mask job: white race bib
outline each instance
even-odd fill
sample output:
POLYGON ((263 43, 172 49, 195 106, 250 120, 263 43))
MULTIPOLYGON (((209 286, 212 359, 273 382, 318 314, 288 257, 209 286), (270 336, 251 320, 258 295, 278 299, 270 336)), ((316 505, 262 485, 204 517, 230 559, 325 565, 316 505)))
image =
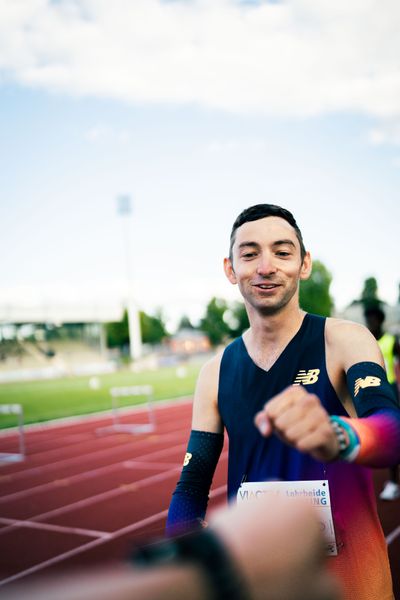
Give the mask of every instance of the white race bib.
POLYGON ((242 483, 238 490, 237 497, 237 502, 252 502, 266 495, 285 498, 295 501, 300 499, 308 501, 317 511, 317 516, 326 541, 326 553, 331 556, 337 556, 337 547, 331 510, 329 488, 328 480, 313 480, 309 481, 280 481, 258 482, 248 482, 242 483))

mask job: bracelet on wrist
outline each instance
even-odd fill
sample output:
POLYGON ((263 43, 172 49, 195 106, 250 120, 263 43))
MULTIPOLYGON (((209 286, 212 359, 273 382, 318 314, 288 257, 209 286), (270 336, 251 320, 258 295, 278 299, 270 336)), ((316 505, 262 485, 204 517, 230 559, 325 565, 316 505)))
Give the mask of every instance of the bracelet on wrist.
POLYGON ((225 546, 214 531, 209 527, 187 534, 163 540, 137 548, 130 556, 131 562, 139 566, 149 566, 175 564, 192 564, 199 565, 206 576, 212 590, 212 600, 248 600, 249 596, 246 585, 241 576, 239 571, 225 546))
POLYGON ((339 446, 339 452, 337 458, 349 462, 353 462, 359 453, 360 447, 360 442, 357 434, 350 424, 340 417, 335 415, 329 417, 334 432, 337 438, 339 446))

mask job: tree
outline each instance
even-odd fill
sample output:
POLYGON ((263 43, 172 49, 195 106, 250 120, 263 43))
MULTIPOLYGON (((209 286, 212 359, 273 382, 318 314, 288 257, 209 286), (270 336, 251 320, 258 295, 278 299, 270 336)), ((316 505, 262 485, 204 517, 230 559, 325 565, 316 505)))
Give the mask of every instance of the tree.
POLYGON ((363 306, 364 310, 381 305, 382 303, 378 296, 378 285, 377 281, 375 277, 370 277, 365 279, 360 301, 363 306))
POLYGON ((177 329, 179 331, 185 329, 196 329, 187 315, 183 315, 180 320, 177 329))
POLYGON ((206 307, 206 314, 201 320, 200 329, 206 333, 209 338, 211 344, 215 346, 223 342, 226 337, 230 335, 230 330, 229 325, 224 321, 224 316, 228 308, 227 301, 220 299, 213 297, 206 307))
POLYGON ((330 316, 335 302, 330 294, 330 286, 332 279, 331 274, 322 262, 316 260, 313 264, 312 274, 308 280, 300 281, 300 305, 302 309, 308 312, 324 316, 330 316))
POLYGON ((249 328, 249 321, 247 313, 245 306, 243 302, 237 301, 232 304, 228 309, 224 315, 224 321, 228 324, 230 331, 230 336, 234 338, 239 337, 245 330, 249 328))
POLYGON ((160 343, 167 335, 165 324, 161 313, 160 312, 154 316, 147 315, 144 311, 140 311, 140 320, 142 339, 143 343, 154 344, 160 343))
POLYGON ((106 341, 108 348, 118 348, 125 349, 129 347, 129 335, 128 318, 128 314, 127 310, 124 310, 123 316, 121 321, 115 322, 110 322, 105 324, 106 341))
MULTIPOLYGON (((140 311, 139 315, 141 328, 142 339, 143 343, 154 344, 158 343, 167 336, 165 325, 161 314, 153 316, 148 315, 144 311, 140 311)), ((128 311, 124 310, 122 321, 106 323, 105 327, 107 344, 108 348, 119 348, 125 351, 129 346, 129 332, 128 311)))

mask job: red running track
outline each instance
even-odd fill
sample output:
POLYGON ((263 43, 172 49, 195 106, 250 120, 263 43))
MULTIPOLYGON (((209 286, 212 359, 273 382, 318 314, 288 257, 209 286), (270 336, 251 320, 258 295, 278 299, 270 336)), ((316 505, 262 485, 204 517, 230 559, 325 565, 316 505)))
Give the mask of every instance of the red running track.
MULTIPOLYGON (((157 405, 156 414, 157 425, 154 433, 140 434, 122 433, 101 429, 112 424, 110 415, 91 417, 27 428, 26 435, 27 456, 24 462, 0 465, 0 593, 14 583, 27 583, 45 575, 54 575, 74 567, 93 566, 125 557, 134 543, 142 543, 162 536, 169 501, 179 475, 190 429, 191 411, 191 399, 157 405)), ((400 542, 399 501, 388 503, 378 502, 378 507, 387 540, 395 585, 396 597, 400 599, 400 575, 399 570, 400 542)), ((227 455, 225 447, 215 475, 211 495, 210 508, 225 502, 227 455)), ((17 446, 16 433, 3 433, 0 442, 0 452, 15 452, 17 446)), ((144 410, 138 408, 120 418, 122 423, 145 423, 147 415, 144 410)), ((386 471, 374 471, 377 494, 386 476, 386 471)))

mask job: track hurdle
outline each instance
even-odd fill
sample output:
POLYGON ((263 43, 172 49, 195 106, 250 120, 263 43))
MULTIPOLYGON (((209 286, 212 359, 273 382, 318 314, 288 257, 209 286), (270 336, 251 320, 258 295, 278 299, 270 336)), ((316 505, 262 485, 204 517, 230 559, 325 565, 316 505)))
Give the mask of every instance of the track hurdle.
POLYGON ((20 462, 25 460, 25 447, 24 430, 23 407, 19 404, 0 404, 0 415, 16 415, 17 419, 19 453, 0 452, 0 465, 5 465, 11 463, 20 462))
POLYGON ((101 427, 95 431, 102 433, 109 431, 115 432, 140 433, 146 433, 153 432, 156 426, 155 415, 153 408, 154 391, 151 385, 114 387, 110 389, 112 417, 113 421, 112 425, 105 427, 101 427), (147 423, 120 423, 120 416, 121 409, 120 402, 120 398, 136 397, 143 396, 147 398, 146 404, 147 406, 147 423))

